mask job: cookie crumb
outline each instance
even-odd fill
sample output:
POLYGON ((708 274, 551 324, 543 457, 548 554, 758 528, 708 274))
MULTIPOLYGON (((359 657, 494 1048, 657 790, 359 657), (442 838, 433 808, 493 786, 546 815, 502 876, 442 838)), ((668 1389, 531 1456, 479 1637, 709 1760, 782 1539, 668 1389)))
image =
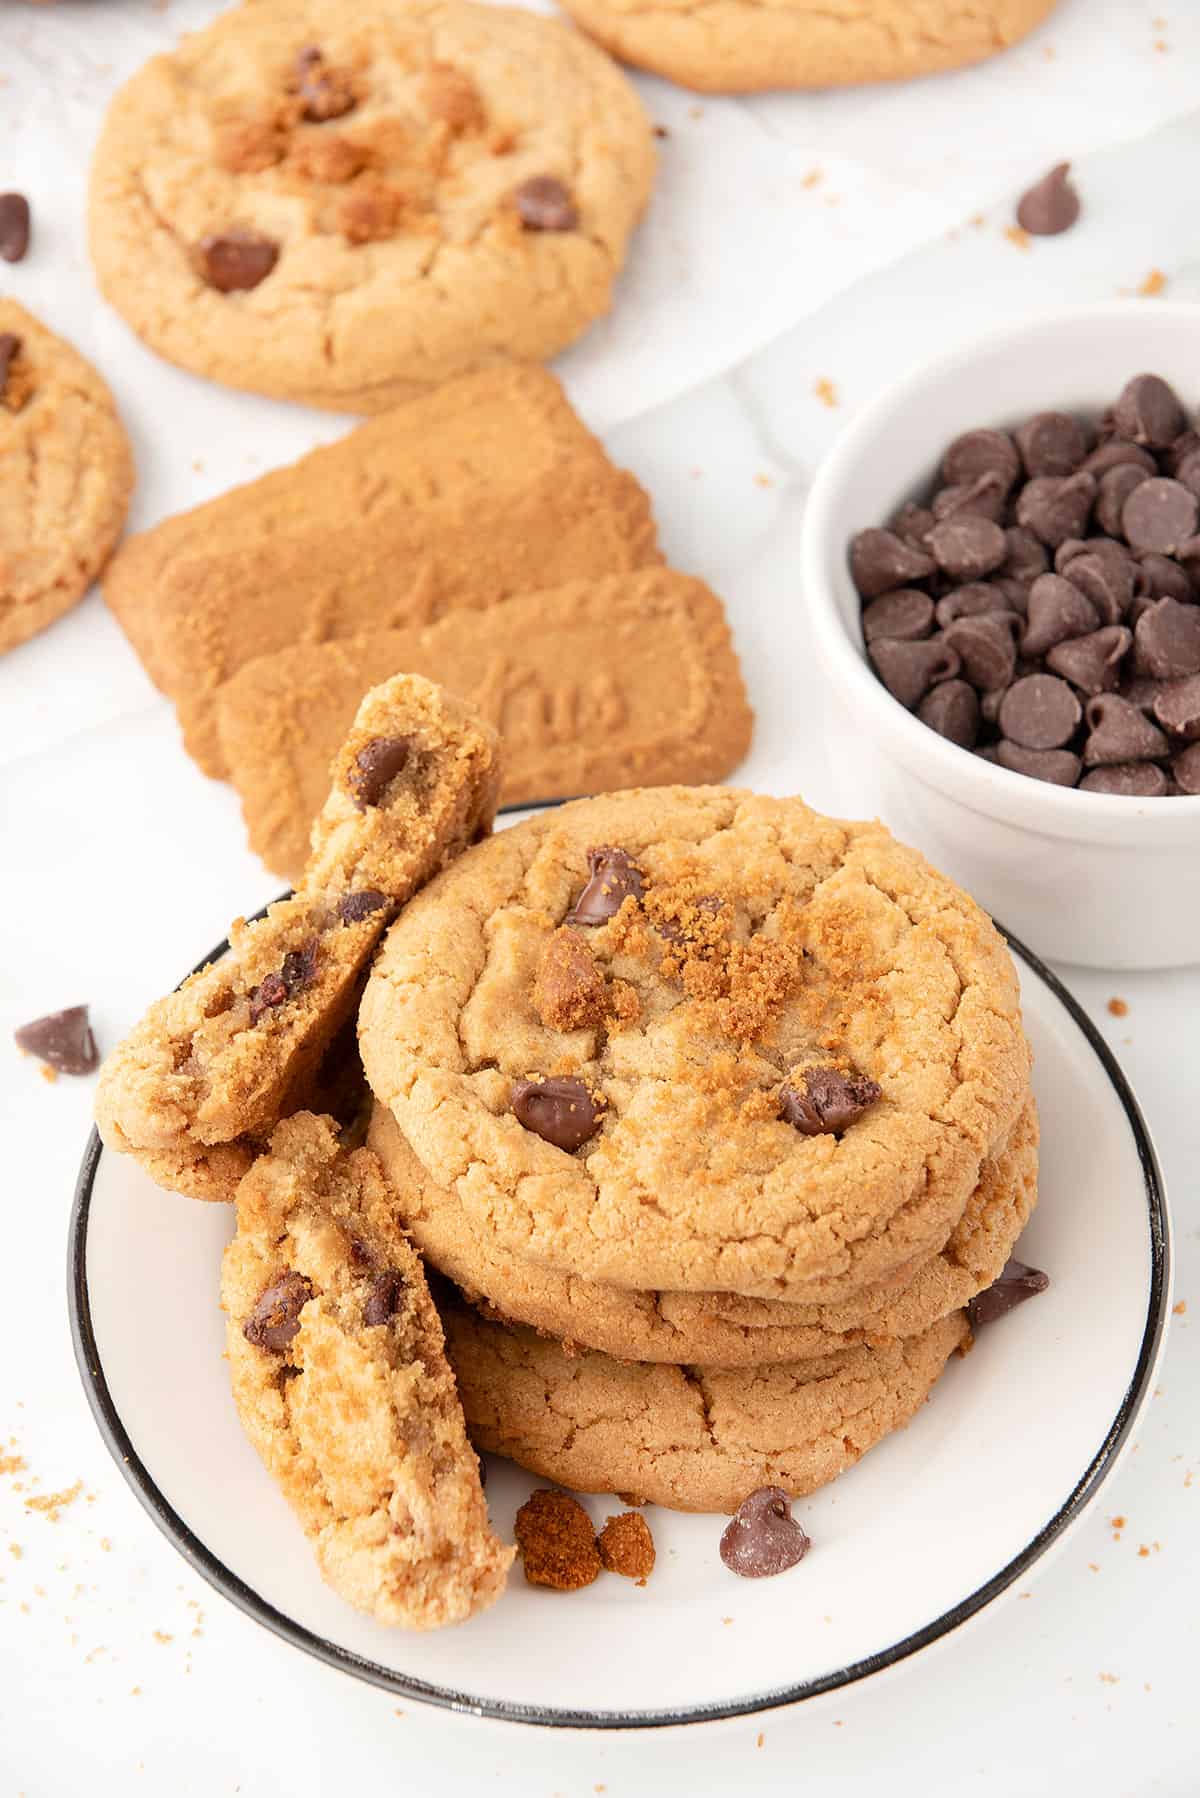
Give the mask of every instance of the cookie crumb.
POLYGON ((1031 238, 1029 233, 1020 226, 1012 225, 1005 228, 1004 235, 1009 242, 1022 251, 1028 251, 1031 246, 1031 238))
POLYGON ((1119 1683, 1119 1677, 1110 1673, 1101 1672, 1098 1676, 1099 1680, 1103 1683, 1113 1685, 1119 1683))
POLYGON ((77 1480, 73 1486, 54 1493, 43 1494, 28 1498, 24 1501, 27 1509, 45 1514, 50 1522, 57 1522, 62 1509, 73 1503, 81 1493, 83 1485, 82 1480, 77 1480))
POLYGON ((764 1745, 765 1737, 763 1732, 759 1732, 756 1739, 756 1747, 761 1750, 764 1745))
POLYGON ((0 1456, 0 1475, 12 1474, 24 1470, 26 1466, 25 1458, 19 1454, 0 1456))
POLYGON ((817 186, 824 178, 824 171, 818 167, 811 170, 802 178, 800 185, 805 189, 811 189, 817 186))
POLYGON ((173 1641, 172 1634, 158 1630, 152 1632, 154 1641, 162 1645, 166 1645, 173 1641))
POLYGON ((1141 297, 1155 297, 1162 293, 1167 285, 1167 277, 1159 268, 1152 268, 1136 289, 1136 293, 1141 297))
POLYGON ((609 1517, 598 1537, 598 1546, 601 1563, 606 1570, 637 1581, 643 1587, 655 1565, 656 1554, 652 1535, 644 1517, 638 1512, 632 1511, 609 1517))
POLYGON ((826 377, 821 377, 814 384, 814 394, 821 403, 828 408, 833 409, 837 407, 839 403, 838 393, 834 382, 826 377))
POLYGON ((666 140, 670 135, 667 127, 660 125, 653 126, 653 135, 660 140, 666 140))
POLYGON ((588 945, 579 932, 564 926, 556 930, 543 949, 533 990, 534 1003, 541 1021, 550 1029, 565 1032, 598 1024, 603 1014, 605 1002, 605 978, 588 945))
POLYGON ((519 1509, 515 1521, 515 1534, 527 1582, 563 1591, 576 1590, 591 1584, 601 1572, 601 1558, 590 1517, 574 1497, 561 1489, 537 1489, 519 1509))
POLYGON ((1175 1303, 1172 1309, 1172 1314, 1178 1316, 1186 1315, 1187 1307, 1187 1301, 1181 1299, 1175 1303))
POLYGON ((41 1076, 47 1083, 52 1084, 56 1083, 59 1077, 59 1071, 49 1064, 44 1063, 40 1065, 39 1070, 41 1076))
POLYGON ((1107 1001, 1107 1010, 1113 1017, 1123 1017, 1128 1014, 1129 1008, 1127 1001, 1115 995, 1107 1001))

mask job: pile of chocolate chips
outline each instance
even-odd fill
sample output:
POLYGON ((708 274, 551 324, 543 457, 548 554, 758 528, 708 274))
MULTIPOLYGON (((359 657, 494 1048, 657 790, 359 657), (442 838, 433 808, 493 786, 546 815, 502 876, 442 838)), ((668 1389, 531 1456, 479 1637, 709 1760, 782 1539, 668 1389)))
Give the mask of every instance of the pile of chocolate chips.
POLYGON ((1155 374, 1132 378, 1095 426, 1059 411, 1039 413, 1012 430, 970 430, 948 445, 929 505, 906 504, 886 528, 860 531, 850 545, 850 569, 862 601, 867 656, 887 690, 939 735, 1011 771, 1084 790, 1145 798, 1200 794, 1200 441, 1172 388, 1155 374))

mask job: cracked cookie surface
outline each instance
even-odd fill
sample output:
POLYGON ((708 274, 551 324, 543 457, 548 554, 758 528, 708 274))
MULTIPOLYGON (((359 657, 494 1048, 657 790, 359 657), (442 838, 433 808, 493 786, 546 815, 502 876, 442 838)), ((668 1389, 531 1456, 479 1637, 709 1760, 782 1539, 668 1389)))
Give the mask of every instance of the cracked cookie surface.
POLYGON ((554 20, 460 0, 409 0, 404 6, 344 7, 331 0, 255 0, 149 62, 114 98, 95 154, 89 212, 92 257, 103 293, 153 349, 190 370, 228 384, 342 411, 380 411, 421 388, 504 357, 546 361, 604 312, 653 180, 650 125, 631 86, 600 51, 554 20))
POLYGON ((342 1151, 332 1120, 303 1112, 281 1123, 237 1191, 237 1232, 223 1257, 222 1294, 233 1393, 244 1430, 306 1530, 325 1579, 341 1596, 382 1623, 423 1630, 459 1622, 496 1601, 515 1553, 496 1538, 489 1525, 476 1456, 467 1439, 453 1375, 445 1360, 443 1331, 418 1257, 395 1222, 392 1196, 375 1157, 365 1150, 342 1151))
POLYGON ((132 453, 108 386, 80 354, 12 299, 0 297, 0 654, 10 650, 42 630, 78 603, 109 557, 123 525, 134 480, 132 453))
POLYGON ((333 765, 330 795, 313 828, 309 860, 296 894, 270 907, 265 917, 232 925, 229 952, 156 1003, 103 1064, 96 1097, 97 1126, 107 1146, 136 1156, 157 1183, 201 1199, 228 1199, 276 1121, 305 1102, 357 1001, 363 972, 395 910, 412 892, 491 825, 499 776, 496 734, 465 705, 418 676, 399 675, 367 694, 333 765))
POLYGON ((578 1491, 619 1492, 623 1497, 688 1511, 734 1511, 748 1494, 764 1486, 779 1486, 793 1496, 809 1493, 842 1474, 883 1437, 913 1418, 954 1351, 970 1339, 964 1312, 955 1312, 918 1335, 873 1348, 861 1346, 829 1358, 755 1369, 721 1369, 626 1363, 589 1351, 570 1356, 554 1341, 482 1318, 467 1307, 442 1305, 448 1356, 456 1375, 469 1433, 478 1448, 507 1456, 530 1471, 578 1491))
POLYGON ((473 1229, 457 1197, 434 1183, 401 1134, 389 1109, 375 1103, 367 1136, 396 1194, 399 1218, 428 1262, 452 1280, 483 1314, 625 1360, 749 1367, 825 1357, 862 1343, 872 1346, 920 1333, 997 1280, 1037 1201, 1038 1125, 1036 1107, 1030 1097, 1005 1145, 985 1161, 977 1187, 942 1252, 890 1281, 835 1304, 802 1306, 726 1293, 636 1292, 556 1271, 506 1251, 473 1229))
POLYGON ((940 1251, 964 1213, 985 1159, 1007 1139, 1026 1100, 1030 1066, 1012 961, 995 928, 970 898, 880 826, 823 819, 802 803, 720 788, 658 788, 578 802, 528 820, 476 849, 416 899, 388 935, 363 997, 358 1038, 368 1080, 437 1184, 453 1189, 473 1228, 511 1252, 560 1271, 637 1290, 724 1291, 807 1304, 836 1302, 940 1251), (563 932, 578 939, 602 977, 603 1005, 571 1026, 567 1012, 538 1009, 542 960, 563 932), (843 1126, 810 1130, 814 1091, 858 1093, 843 1126))
POLYGON ((785 88, 823 88, 916 77, 976 63, 1018 42, 1053 10, 1055 0, 871 0, 564 0, 564 7, 582 28, 620 59, 700 91, 726 93, 785 88))

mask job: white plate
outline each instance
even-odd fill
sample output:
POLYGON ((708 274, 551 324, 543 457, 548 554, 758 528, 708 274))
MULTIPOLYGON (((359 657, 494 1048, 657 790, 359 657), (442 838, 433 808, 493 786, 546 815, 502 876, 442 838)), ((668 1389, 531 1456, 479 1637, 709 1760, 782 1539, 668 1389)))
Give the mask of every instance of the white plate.
MULTIPOLYGON (((83 1160, 72 1220, 69 1293, 77 1357, 92 1411, 117 1464, 157 1523, 197 1571, 264 1626, 327 1663, 416 1700, 515 1721, 588 1727, 635 1727, 705 1721, 811 1698, 881 1671, 955 1630, 1036 1568, 1088 1508, 1120 1459, 1152 1386, 1169 1306, 1169 1225, 1158 1167, 1137 1103, 1097 1032, 1053 976, 1015 942, 1043 1125, 1041 1203, 1019 1252, 1052 1276, 1050 1291, 981 1332, 970 1358, 954 1361, 919 1417, 832 1486, 795 1506, 815 1544, 802 1566, 774 1580, 743 1582, 725 1570, 716 1553, 724 1520, 648 1510, 659 1562, 647 1588, 605 1575, 586 1591, 564 1597, 527 1587, 518 1570, 500 1604, 465 1626, 426 1637, 387 1630, 351 1611, 322 1582, 297 1524, 243 1436, 230 1398, 216 1292, 231 1211, 162 1194, 129 1159, 103 1152, 94 1134, 83 1160)), ((509 1535, 515 1509, 536 1482, 506 1463, 490 1462, 488 1494, 495 1525, 509 1535)), ((615 1500, 589 1499, 596 1521, 622 1506, 615 1500)))

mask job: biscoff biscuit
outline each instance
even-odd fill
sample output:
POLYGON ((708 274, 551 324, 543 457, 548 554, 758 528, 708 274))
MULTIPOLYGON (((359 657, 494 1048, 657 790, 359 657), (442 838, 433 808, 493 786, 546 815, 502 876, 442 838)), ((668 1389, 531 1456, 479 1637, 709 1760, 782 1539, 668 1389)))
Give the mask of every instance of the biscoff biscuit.
POLYGON ((155 683, 176 702, 186 745, 208 775, 224 775, 213 704, 215 690, 247 662, 297 643, 315 644, 367 632, 424 626, 458 607, 482 610, 519 593, 660 562, 649 499, 633 477, 617 468, 570 408, 555 378, 537 368, 508 365, 462 378, 356 429, 343 440, 131 540, 112 562, 103 585, 106 598, 155 683))
POLYGON ((511 598, 484 613, 453 612, 422 630, 383 633, 321 644, 300 644, 248 663, 216 693, 222 757, 241 796, 250 843, 270 868, 291 879, 304 861, 309 824, 328 789, 328 764, 365 690, 401 670, 416 672, 453 688, 499 730, 503 755, 502 802, 512 804, 630 786, 719 781, 739 763, 750 742, 752 719, 721 603, 701 581, 658 567, 511 598))

